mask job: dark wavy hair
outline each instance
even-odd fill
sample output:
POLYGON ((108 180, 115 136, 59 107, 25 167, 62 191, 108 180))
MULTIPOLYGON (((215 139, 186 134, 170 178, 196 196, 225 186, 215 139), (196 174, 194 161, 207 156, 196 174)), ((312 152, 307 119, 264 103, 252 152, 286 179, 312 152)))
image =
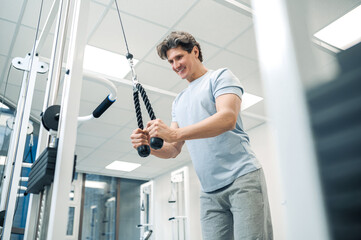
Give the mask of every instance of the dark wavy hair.
POLYGON ((160 58, 164 60, 167 59, 167 52, 169 49, 176 48, 180 46, 181 48, 189 53, 191 53, 195 45, 196 46, 198 47, 199 53, 198 59, 202 62, 203 62, 203 58, 201 50, 200 45, 191 34, 188 33, 183 31, 174 31, 169 34, 157 47, 157 51, 160 58))

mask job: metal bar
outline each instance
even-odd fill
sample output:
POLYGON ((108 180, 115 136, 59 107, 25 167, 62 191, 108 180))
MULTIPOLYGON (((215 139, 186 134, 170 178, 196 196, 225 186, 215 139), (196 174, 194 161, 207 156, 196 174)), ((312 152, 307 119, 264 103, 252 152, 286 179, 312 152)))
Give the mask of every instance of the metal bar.
POLYGON ((49 13, 47 19, 43 28, 41 32, 38 40, 35 47, 35 52, 41 52, 42 48, 44 45, 46 38, 48 35, 57 13, 58 13, 59 5, 59 0, 54 0, 49 13))
MULTIPOLYGON (((43 108, 43 112, 49 107, 47 106, 54 104, 56 96, 52 96, 57 93, 60 79, 61 72, 63 61, 63 56, 65 41, 64 39, 66 35, 67 29, 67 22, 69 10, 68 11, 69 5, 68 1, 60 0, 54 0, 51 12, 48 18, 50 23, 50 19, 54 14, 56 8, 58 11, 57 15, 56 30, 53 41, 52 51, 50 63, 48 75, 48 79, 44 99, 43 108)), ((29 204, 25 229, 24 240, 31 240, 35 239, 38 220, 40 205, 40 194, 38 195, 30 194, 29 204)), ((38 145, 37 149, 36 158, 41 154, 48 144, 49 133, 41 126, 39 132, 38 145)))
POLYGON ((14 217, 17 198, 18 187, 20 179, 21 172, 25 145, 27 134, 27 127, 29 123, 30 114, 33 95, 35 85, 39 59, 37 56, 32 56, 31 68, 27 85, 25 96, 23 96, 25 105, 22 111, 18 111, 19 118, 18 123, 20 126, 19 137, 15 155, 15 161, 14 168, 12 176, 12 185, 10 189, 8 204, 7 203, 3 235, 1 239, 10 239, 11 231, 12 226, 14 217))
POLYGON ((54 187, 51 203, 47 239, 58 240, 65 240, 68 211, 63 211, 69 207, 68 202, 73 170, 75 145, 76 143, 77 121, 79 110, 81 90, 82 80, 82 71, 84 51, 86 40, 86 29, 87 17, 89 10, 89 0, 78 0, 72 2, 73 15, 72 20, 72 26, 68 54, 67 65, 68 73, 65 77, 61 108, 58 134, 59 138, 57 161, 55 171, 53 187, 54 187))
POLYGON ((15 122, 12 134, 11 135, 7 158, 8 160, 4 170, 4 178, 0 180, 3 181, 2 184, 0 207, 0 210, 5 210, 6 208, 10 185, 11 180, 12 176, 13 164, 15 158, 16 150, 18 142, 20 129, 21 125, 20 126, 21 113, 24 108, 24 101, 26 89, 27 84, 26 84, 28 73, 26 70, 23 74, 23 79, 21 87, 20 94, 18 102, 17 107, 18 114, 16 114, 14 122, 15 122))
POLYGON ((316 157, 306 104, 305 93, 305 87, 314 76, 317 67, 314 62, 311 49, 311 43, 306 25, 307 19, 306 5, 308 1, 288 0, 274 0, 262 1, 252 0, 253 8, 257 14, 253 16, 263 84, 265 89, 265 100, 270 119, 274 129, 277 150, 278 162, 281 174, 283 193, 285 199, 284 212, 285 217, 284 222, 286 239, 300 240, 309 239, 327 240, 329 238, 316 157))
POLYGON ((54 37, 52 52, 52 56, 51 57, 52 61, 49 67, 48 79, 52 79, 48 83, 50 86, 46 91, 44 99, 45 99, 43 109, 44 111, 49 105, 53 105, 56 102, 57 98, 62 69, 64 50, 65 47, 67 30, 69 14, 69 8, 70 2, 66 0, 61 0, 60 5, 59 14, 57 22, 56 34, 54 37))

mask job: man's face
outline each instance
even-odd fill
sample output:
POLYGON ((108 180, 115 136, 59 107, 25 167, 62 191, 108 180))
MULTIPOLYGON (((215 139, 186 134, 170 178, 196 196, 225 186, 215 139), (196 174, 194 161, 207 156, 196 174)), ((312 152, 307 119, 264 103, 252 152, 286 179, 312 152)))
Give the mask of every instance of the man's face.
POLYGON ((175 71, 182 79, 186 79, 190 82, 194 80, 194 74, 195 76, 197 70, 198 52, 198 48, 194 47, 191 53, 189 53, 181 48, 182 47, 176 47, 178 48, 173 48, 168 50, 167 53, 167 57, 168 61, 171 65, 174 72, 175 71))

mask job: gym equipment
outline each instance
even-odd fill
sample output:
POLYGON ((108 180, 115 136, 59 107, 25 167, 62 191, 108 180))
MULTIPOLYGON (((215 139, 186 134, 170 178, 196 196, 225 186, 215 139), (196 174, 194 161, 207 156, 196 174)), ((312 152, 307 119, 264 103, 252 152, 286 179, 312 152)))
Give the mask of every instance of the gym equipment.
POLYGON ((172 216, 168 218, 168 221, 171 222, 172 228, 172 240, 184 240, 189 239, 189 221, 188 217, 189 211, 189 171, 187 167, 182 168, 177 170, 171 173, 171 192, 168 201, 169 205, 170 203, 171 211, 172 216))
MULTIPOLYGON (((29 176, 28 187, 25 193, 26 194, 30 193, 37 194, 44 190, 45 186, 49 186, 53 181, 56 162, 57 148, 56 140, 54 140, 53 146, 45 148, 44 150, 35 162, 31 168, 29 176)), ((99 118, 116 100, 117 90, 113 83, 106 79, 98 76, 91 75, 91 77, 96 77, 97 80, 102 82, 107 84, 106 85, 111 92, 94 110, 91 115, 83 117, 78 117, 78 122, 88 121, 94 118, 99 118)), ((61 105, 52 105, 47 108, 41 115, 41 120, 42 124, 47 131, 58 131, 60 111, 61 105)), ((75 172, 75 163, 72 171, 75 172)), ((74 160, 75 162, 76 155, 74 160)))
MULTIPOLYGON (((133 55, 129 51, 129 50, 124 29, 120 14, 119 8, 116 0, 114 0, 116 6, 119 19, 123 35, 127 51, 126 57, 128 61, 131 70, 133 85, 133 96, 138 126, 140 129, 144 129, 139 99, 139 91, 141 95, 144 103, 148 112, 150 119, 152 120, 156 119, 155 115, 151 106, 151 104, 144 89, 140 83, 138 82, 134 67, 133 60, 133 55)), ((137 148, 138 154, 142 157, 148 157, 151 151, 150 148, 151 146, 154 149, 161 149, 163 145, 163 139, 156 137, 150 138, 150 147, 148 145, 143 145, 137 148)))
POLYGON ((153 232, 152 228, 153 216, 153 181, 149 182, 145 183, 140 186, 140 224, 136 226, 138 227, 140 231, 140 240, 144 240, 149 239, 153 232))

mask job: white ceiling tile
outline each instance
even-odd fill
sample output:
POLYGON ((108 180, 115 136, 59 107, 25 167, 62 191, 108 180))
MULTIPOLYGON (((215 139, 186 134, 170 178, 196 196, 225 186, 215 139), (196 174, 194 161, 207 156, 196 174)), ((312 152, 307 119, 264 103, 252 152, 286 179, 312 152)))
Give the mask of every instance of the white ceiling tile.
POLYGON ((11 53, 13 57, 20 57, 24 58, 28 53, 30 53, 34 45, 36 31, 30 28, 23 26, 21 26, 18 33, 16 37, 15 43, 11 53), (26 39, 26 41, 23 40, 26 39))
POLYGON ((249 113, 254 114, 258 116, 262 117, 262 118, 267 116, 265 102, 265 100, 263 100, 259 102, 243 111, 241 112, 246 114, 249 113))
POLYGON ((99 104, 93 103, 95 102, 90 102, 82 100, 80 101, 79 112, 79 117, 84 117, 90 115, 98 105, 99 104))
POLYGON ((111 140, 114 141, 114 140, 117 141, 117 140, 121 141, 125 141, 125 142, 130 140, 130 135, 132 134, 133 130, 137 128, 137 126, 136 122, 132 123, 131 123, 126 126, 121 127, 119 131, 115 134, 111 140))
POLYGON ((106 141, 107 139, 103 137, 80 133, 78 130, 77 137, 77 141, 76 145, 80 147, 89 147, 93 148, 93 149, 98 147, 106 141))
POLYGON ((86 157, 93 151, 93 148, 84 146, 79 146, 77 145, 75 149, 75 153, 77 156, 77 162, 80 162, 86 157))
POLYGON ((135 118, 135 113, 131 111, 121 109, 117 108, 111 106, 108 110, 99 117, 99 119, 98 119, 100 124, 110 124, 118 126, 116 127, 121 127, 125 125, 131 121, 135 118))
POLYGON ((169 126, 171 122, 171 118, 172 104, 175 98, 176 97, 166 96, 162 96, 155 102, 153 107, 155 112, 156 118, 158 118, 162 120, 163 122, 169 126))
POLYGON ((324 27, 353 9, 357 6, 361 4, 361 0, 342 0, 344 1, 336 0, 325 0, 323 1, 320 0, 316 1, 308 1, 307 9, 308 19, 309 19, 308 26, 310 30, 310 33, 314 34, 315 33, 324 27))
POLYGON ((131 143, 130 136, 129 137, 128 135, 126 140, 121 140, 113 138, 112 138, 107 141, 101 146, 99 148, 100 151, 115 151, 119 153, 127 153, 133 150, 133 147, 131 143))
POLYGON ((119 158, 115 160, 129 162, 134 163, 138 163, 143 165, 147 162, 152 161, 150 160, 153 156, 144 157, 140 157, 138 154, 136 149, 132 148, 133 149, 126 154, 119 156, 119 158))
MULTIPOLYGON (((36 29, 38 24, 39 16, 41 14, 41 16, 39 28, 42 29, 44 28, 44 25, 47 19, 47 17, 50 12, 51 7, 53 3, 53 1, 43 1, 43 3, 42 10, 40 9, 41 7, 41 0, 36 0, 38 1, 34 1, 27 3, 25 11, 22 20, 21 24, 35 29, 36 29), (40 10, 43 12, 40 13, 40 10)), ((54 32, 55 27, 54 29, 55 24, 53 22, 51 32, 54 32)), ((42 30, 39 30, 39 36, 41 31, 42 30)))
MULTIPOLYGON (((117 2, 121 12, 126 12, 132 15, 136 15, 146 20, 157 23, 163 26, 171 27, 186 13, 197 0, 183 0, 180 5, 179 0, 163 0, 151 1, 135 0, 129 1, 125 0, 121 0, 117 2), (171 6, 178 6, 176 7, 169 7, 171 6)), ((113 6, 115 9, 115 4, 113 6)))
POLYGON ((159 67, 155 65, 144 62, 142 62, 142 63, 136 66, 136 70, 138 79, 140 83, 148 85, 159 88, 165 90, 169 90, 174 86, 181 80, 177 74, 172 71, 170 67, 169 66, 169 70, 166 69, 162 67, 159 67))
MULTIPOLYGON (((9 66, 5 66, 7 58, 4 56, 0 55, 0 75, 1 77, 3 73, 4 74, 4 78, 0 80, 1 82, 1 86, 2 84, 6 79, 7 74, 9 70, 9 66)), ((4 89, 2 88, 0 88, 0 89, 4 89)))
POLYGON ((219 52, 221 49, 221 48, 207 43, 201 40, 196 40, 199 42, 201 49, 203 58, 203 62, 206 62, 219 52))
POLYGON ((7 84, 6 91, 5 93, 5 83, 3 83, 2 86, 3 92, 2 90, 2 95, 4 95, 6 99, 12 103, 16 106, 17 104, 20 92, 20 90, 19 86, 14 85, 10 84, 7 84))
POLYGON ((104 86, 100 83, 86 80, 86 78, 84 78, 84 80, 82 83, 81 95, 81 99, 87 101, 91 102, 98 103, 100 104, 110 93, 110 91, 104 86))
POLYGON ((258 70, 257 70, 246 76, 241 79, 241 82, 243 86, 245 91, 252 94, 262 97, 264 96, 262 79, 258 70))
POLYGON ((227 47, 227 49, 243 56, 249 57, 251 59, 256 60, 258 59, 257 52, 256 41, 253 27, 250 27, 235 40, 230 44, 227 47))
POLYGON ((243 115, 242 118, 243 125, 244 129, 246 132, 250 129, 256 127, 265 122, 264 120, 250 117, 246 116, 243 115))
POLYGON ((88 135, 97 136, 101 138, 106 138, 106 139, 110 138, 119 130, 119 126, 101 123, 98 119, 92 119, 94 120, 87 121, 83 123, 79 128, 78 126, 78 133, 86 134, 88 135))
POLYGON ((201 39, 215 44, 219 46, 223 46, 229 42, 242 32, 249 27, 252 22, 251 18, 236 12, 235 11, 213 1, 202 0, 182 19, 182 21, 174 27, 178 30, 186 31, 192 34, 197 39, 201 39))
MULTIPOLYGON (((134 103, 133 98, 133 86, 123 85, 118 87, 117 88, 117 99, 115 103, 113 104, 114 106, 115 107, 130 111, 135 111, 134 103)), ((134 115, 135 117, 135 112, 134 115)))
POLYGON ((27 1, 24 2, 23 0, 14 0, 10 1, 4 0, 2 2, 1 0, 0 17, 14 22, 17 22, 22 8, 23 4, 26 4, 27 1))
MULTIPOLYGON (((125 31, 130 53, 132 53, 136 59, 142 59, 155 45, 159 39, 159 36, 163 36, 167 31, 167 29, 125 14, 122 15, 122 20, 125 31)), ((122 33, 121 26, 118 19, 118 16, 115 10, 110 10, 103 20, 102 22, 89 41, 90 45, 111 51, 126 54, 126 49, 122 33)))
MULTIPOLYGON (((40 56, 48 59, 49 61, 51 58, 51 56, 53 44, 54 38, 54 34, 50 33, 46 36, 43 37, 45 37, 45 41, 43 47, 40 49, 38 49, 38 52, 40 56)), ((65 48, 64 59, 66 59, 66 51, 68 46, 68 42, 67 40, 65 48)), ((50 64, 49 62, 46 63, 50 64)))
POLYGON ((92 0, 93 2, 97 2, 103 4, 104 5, 108 5, 113 3, 115 1, 113 0, 92 0))
POLYGON ((100 172, 103 168, 98 166, 99 165, 94 164, 94 165, 87 164, 84 162, 80 162, 82 163, 77 163, 76 168, 76 172, 85 173, 95 174, 99 174, 100 172))
POLYGON ((94 162, 98 162, 99 166, 103 166, 104 168, 111 163, 116 160, 121 156, 125 154, 117 151, 108 151, 110 150, 105 151, 97 149, 89 154, 84 161, 94 162))
POLYGON ((254 61, 245 58, 227 51, 222 51, 215 57, 209 61, 207 62, 206 66, 210 69, 216 70, 216 69, 224 67, 228 67, 239 79, 241 79, 258 69, 258 63, 254 61))
POLYGON ((241 3, 245 3, 246 5, 251 6, 251 0, 236 0, 239 1, 241 3))
POLYGON ((3 79, 8 82, 8 86, 12 85, 13 87, 17 87, 19 90, 20 92, 20 87, 23 81, 24 73, 22 70, 19 70, 11 66, 10 71, 11 72, 7 72, 9 71, 8 67, 10 66, 5 66, 7 67, 6 72, 4 77, 7 77, 7 79, 3 79))
MULTIPOLYGON (((96 26, 97 26, 98 22, 102 20, 102 15, 106 9, 106 7, 105 6, 93 1, 90 2, 88 17, 87 28, 87 37, 93 31, 96 26)), ((110 1, 108 0, 107 0, 108 2, 110 1)))
POLYGON ((0 30, 1 28, 0 35, 0 43, 1 41, 0 48, 0 54, 7 55, 9 51, 12 41, 16 26, 16 24, 8 22, 9 21, 4 21, 0 19, 0 30))

